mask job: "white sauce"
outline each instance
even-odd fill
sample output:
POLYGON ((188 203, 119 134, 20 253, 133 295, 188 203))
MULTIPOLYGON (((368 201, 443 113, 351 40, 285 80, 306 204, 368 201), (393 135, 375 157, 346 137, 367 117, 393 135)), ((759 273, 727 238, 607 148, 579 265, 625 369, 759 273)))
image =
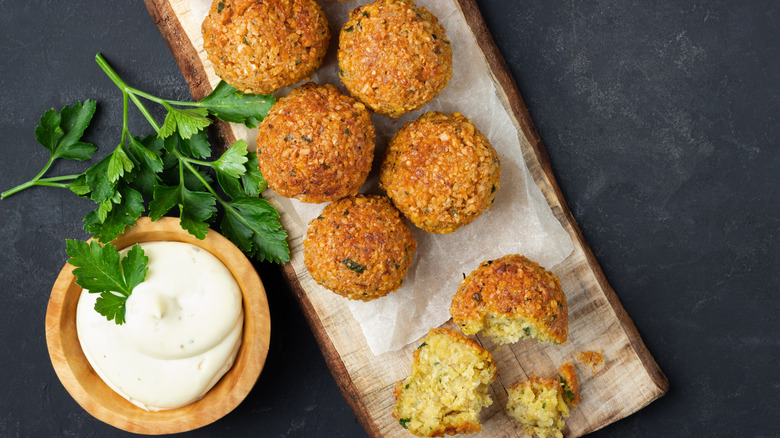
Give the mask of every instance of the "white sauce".
POLYGON ((148 242, 140 244, 149 260, 149 268, 145 281, 138 285, 126 302, 126 322, 122 326, 108 320, 93 309, 98 295, 84 290, 79 299, 76 321, 79 340, 86 357, 99 376, 115 391, 139 407, 153 411, 181 407, 199 399, 231 368, 241 343, 243 324, 242 296, 239 286, 225 265, 209 252, 194 245, 178 242, 148 242))

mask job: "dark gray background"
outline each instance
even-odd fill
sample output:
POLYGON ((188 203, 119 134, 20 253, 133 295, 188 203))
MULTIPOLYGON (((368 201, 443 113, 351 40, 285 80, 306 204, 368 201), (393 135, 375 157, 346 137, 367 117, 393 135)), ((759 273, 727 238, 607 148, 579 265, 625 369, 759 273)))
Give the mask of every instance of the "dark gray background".
MULTIPOLYGON (((669 393, 643 410, 600 431, 592 436, 779 436, 778 316, 780 196, 778 190, 780 83, 779 1, 581 1, 486 1, 479 3, 486 22, 509 66, 550 155, 553 170, 574 215, 609 280, 671 384, 669 393)), ((97 99, 100 107, 86 138, 101 148, 100 156, 118 143, 121 126, 121 96, 92 60, 100 50, 130 84, 160 96, 189 100, 188 87, 141 1, 0 1, 0 189, 4 190, 31 178, 45 163, 48 151, 36 144, 33 132, 43 111, 89 98, 97 99)), ((93 206, 62 189, 36 188, 0 202, 0 437, 94 436, 100 437, 129 435, 93 419, 72 400, 53 373, 45 345, 44 318, 50 286, 66 260, 64 238, 86 238, 80 220, 93 206)), ((349 437, 365 435, 334 382, 295 301, 273 265, 257 265, 268 291, 274 325, 267 366, 250 396, 226 418, 186 436, 349 437)), ((49 175, 83 171, 84 163, 61 163, 49 175)), ((131 131, 141 134, 151 131, 138 114, 132 112, 131 131)))

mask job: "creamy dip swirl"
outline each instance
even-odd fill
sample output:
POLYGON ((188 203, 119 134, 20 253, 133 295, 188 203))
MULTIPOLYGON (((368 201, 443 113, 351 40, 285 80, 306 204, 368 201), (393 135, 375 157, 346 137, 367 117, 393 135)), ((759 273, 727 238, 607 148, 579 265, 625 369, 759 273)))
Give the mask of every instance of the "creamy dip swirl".
POLYGON ((202 398, 232 366, 241 343, 243 324, 242 296, 239 286, 225 265, 209 252, 197 246, 179 242, 148 242, 140 244, 149 260, 147 278, 134 289, 126 303, 126 323, 120 326, 96 312, 94 306, 98 295, 83 291, 78 302, 76 322, 79 340, 86 357, 98 375, 115 391, 139 407, 153 411, 180 407, 202 398))

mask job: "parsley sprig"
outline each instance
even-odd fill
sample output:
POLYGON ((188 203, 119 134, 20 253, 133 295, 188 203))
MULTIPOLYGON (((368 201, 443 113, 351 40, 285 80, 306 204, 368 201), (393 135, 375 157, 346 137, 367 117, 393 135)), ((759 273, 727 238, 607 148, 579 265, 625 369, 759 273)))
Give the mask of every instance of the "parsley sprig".
POLYGON ((73 272, 76 277, 76 283, 91 293, 99 293, 100 297, 96 300, 95 309, 109 320, 113 320, 120 325, 125 322, 126 301, 131 294, 134 288, 144 280, 148 269, 147 265, 148 259, 140 245, 135 244, 120 261, 120 255, 116 247, 112 245, 101 245, 95 241, 88 242, 66 239, 67 253, 70 257, 68 262, 76 267, 73 272))
POLYGON ((259 170, 256 154, 248 150, 246 142, 239 140, 218 157, 210 161, 212 150, 204 130, 215 118, 256 128, 275 101, 272 96, 243 94, 222 81, 211 94, 197 102, 167 100, 131 87, 113 70, 102 55, 97 54, 96 62, 122 93, 123 102, 122 129, 120 142, 110 153, 81 174, 43 178, 53 162, 58 159, 90 160, 97 148, 80 140, 95 113, 96 103, 91 100, 65 107, 58 113, 54 110, 46 111, 36 129, 36 139, 50 151, 50 158, 42 170, 31 180, 1 194, 2 199, 32 186, 48 186, 68 188, 77 195, 95 202, 98 206, 84 217, 84 229, 103 244, 114 239, 146 211, 145 200, 149 201, 149 216, 155 221, 177 207, 182 227, 198 238, 204 238, 209 224, 222 208, 220 231, 246 253, 260 261, 285 262, 289 260, 289 250, 286 240, 287 235, 280 223, 278 214, 271 204, 257 196, 268 186, 259 170), (135 136, 129 132, 127 120, 131 101, 157 133, 143 137, 135 136), (162 105, 167 112, 162 125, 158 124, 141 99, 162 105))

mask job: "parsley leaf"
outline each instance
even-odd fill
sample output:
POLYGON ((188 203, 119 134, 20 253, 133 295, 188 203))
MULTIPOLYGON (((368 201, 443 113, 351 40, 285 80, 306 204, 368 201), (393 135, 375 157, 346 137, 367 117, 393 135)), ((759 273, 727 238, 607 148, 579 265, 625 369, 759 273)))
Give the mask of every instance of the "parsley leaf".
POLYGON ((86 193, 90 199, 96 202, 102 202, 111 198, 115 191, 116 181, 112 182, 109 178, 109 165, 112 155, 108 155, 85 171, 85 175, 84 183, 88 191, 86 193))
POLYGON ((61 117, 53 108, 44 113, 40 120, 39 125, 35 130, 36 140, 54 154, 60 139, 64 136, 64 132, 60 126, 61 117))
POLYGON ((116 196, 112 199, 107 201, 110 205, 110 210, 101 215, 100 209, 105 203, 101 203, 97 209, 87 214, 84 219, 84 230, 89 233, 93 234, 96 239, 102 242, 109 242, 117 237, 120 233, 124 232, 125 228, 134 224, 137 219, 142 215, 145 209, 143 202, 143 197, 138 191, 124 183, 117 186, 116 196))
POLYGON ((177 131, 182 138, 188 139, 193 135, 202 130, 211 124, 212 120, 207 117, 208 110, 201 108, 179 109, 166 104, 165 105, 168 111, 162 126, 158 132, 159 138, 165 138, 170 136, 177 131))
POLYGON ((110 182, 116 182, 119 178, 124 176, 125 172, 129 172, 133 170, 134 164, 124 149, 123 145, 121 143, 108 157, 108 162, 106 171, 106 175, 110 182))
POLYGON ((178 136, 178 143, 180 149, 184 155, 193 156, 197 158, 210 158, 212 151, 211 146, 205 133, 201 131, 192 135, 190 138, 182 138, 178 136))
POLYGON ((149 216, 152 221, 156 221, 165 215, 171 209, 178 204, 180 196, 180 186, 170 187, 172 186, 158 185, 154 189, 153 199, 149 204, 149 216))
POLYGON ((242 184, 247 195, 251 196, 255 196, 264 191, 268 185, 259 168, 259 161, 256 153, 251 151, 247 153, 248 162, 245 165, 246 169, 246 173, 241 176, 242 184))
POLYGON ((225 212, 220 225, 220 231, 241 249, 260 261, 268 261, 284 263, 290 260, 289 248, 286 240, 287 234, 279 222, 279 215, 270 203, 263 199, 252 197, 241 197, 228 202, 223 202, 225 212))
POLYGON ((190 190, 182 184, 174 187, 159 185, 154 189, 154 198, 149 205, 149 216, 153 221, 160 218, 177 204, 180 211, 181 226, 198 239, 203 239, 207 232, 208 225, 206 221, 216 212, 215 199, 210 193, 190 190))
POLYGON ((92 100, 88 100, 82 103, 80 102, 75 103, 72 107, 66 106, 62 109, 60 126, 65 135, 60 140, 56 150, 53 156, 68 159, 72 159, 84 161, 91 158, 97 148, 92 144, 79 141, 90 122, 96 110, 96 101, 92 100))
POLYGON ((260 170, 256 152, 248 151, 246 155, 247 161, 243 164, 244 172, 240 175, 238 179, 230 177, 222 172, 216 172, 217 180, 224 192, 232 198, 237 198, 247 196, 253 197, 258 195, 264 191, 267 187, 267 183, 260 170))
POLYGON ((247 143, 243 140, 238 140, 220 156, 220 158, 213 162, 214 168, 218 175, 222 174, 228 177, 237 178, 244 174, 246 171, 244 164, 248 161, 247 157, 247 143))
POLYGON ((51 159, 61 158, 85 161, 91 158, 97 148, 91 144, 79 141, 96 110, 96 101, 88 100, 83 103, 78 102, 72 106, 65 106, 59 114, 53 109, 46 111, 40 120, 40 124, 35 130, 36 140, 51 152, 51 159))
POLYGON ((92 293, 100 293, 94 308, 109 320, 113 320, 120 325, 125 322, 125 304, 133 289, 144 280, 148 269, 148 259, 139 245, 134 245, 120 262, 120 256, 116 247, 110 244, 103 246, 94 241, 88 242, 67 239, 66 243, 67 247, 66 253, 70 256, 69 263, 76 267, 73 271, 78 285, 92 293))
POLYGON ((260 95, 244 94, 223 81, 221 81, 210 94, 199 101, 199 105, 206 108, 209 113, 226 122, 238 123, 242 123, 251 128, 256 127, 263 119, 276 100, 270 95, 260 95))
POLYGON ((208 223, 206 223, 217 210, 215 206, 215 198, 210 194, 206 192, 191 191, 182 185, 181 190, 181 195, 180 212, 181 226, 198 239, 204 239, 207 232, 208 223))
POLYGON ((130 153, 129 155, 142 165, 153 173, 157 173, 163 171, 163 163, 161 158, 158 154, 159 150, 154 151, 148 148, 146 144, 149 144, 153 147, 160 147, 147 139, 145 143, 140 138, 132 137, 128 143, 128 146, 130 153))
POLYGON ((89 186, 86 181, 86 174, 81 174, 73 181, 67 184, 67 188, 80 197, 86 197, 90 192, 89 186))
POLYGON ((151 199, 154 187, 160 180, 160 172, 165 168, 164 155, 164 140, 153 134, 140 139, 136 137, 129 145, 132 153, 131 156, 135 164, 134 172, 126 179, 146 197, 151 199), (145 150, 137 150, 138 142, 145 150), (150 157, 152 153, 156 158, 150 157))

